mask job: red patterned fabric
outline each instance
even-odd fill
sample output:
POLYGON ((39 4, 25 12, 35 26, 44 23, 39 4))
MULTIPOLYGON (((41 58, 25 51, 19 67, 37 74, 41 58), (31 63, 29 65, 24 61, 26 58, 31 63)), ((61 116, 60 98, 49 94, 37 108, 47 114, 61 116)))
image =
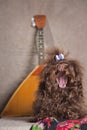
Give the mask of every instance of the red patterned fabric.
POLYGON ((74 120, 68 120, 58 123, 58 124, 56 128, 56 130, 81 130, 80 126, 83 124, 87 124, 87 118, 82 118, 84 119, 74 120))
POLYGON ((76 120, 68 120, 60 121, 52 117, 48 117, 36 123, 32 126, 31 130, 87 130, 87 118, 84 118, 76 120))

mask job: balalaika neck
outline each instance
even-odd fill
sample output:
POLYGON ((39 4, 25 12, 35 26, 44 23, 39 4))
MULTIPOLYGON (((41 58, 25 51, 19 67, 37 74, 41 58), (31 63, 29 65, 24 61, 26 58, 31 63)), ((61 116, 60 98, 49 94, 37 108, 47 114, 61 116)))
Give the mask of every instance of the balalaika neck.
POLYGON ((37 40, 38 48, 38 59, 39 65, 42 64, 42 63, 44 59, 44 43, 43 32, 43 28, 37 30, 38 36, 38 42, 37 40))

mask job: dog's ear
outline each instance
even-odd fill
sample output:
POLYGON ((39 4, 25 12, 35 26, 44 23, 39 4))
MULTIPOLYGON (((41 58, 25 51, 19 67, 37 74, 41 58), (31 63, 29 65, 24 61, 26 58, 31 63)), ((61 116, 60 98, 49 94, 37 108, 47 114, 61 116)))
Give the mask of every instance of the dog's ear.
POLYGON ((83 68, 78 61, 73 60, 72 62, 71 60, 71 65, 73 68, 75 75, 75 80, 78 82, 82 82, 83 74, 83 68))
POLYGON ((41 82, 44 82, 49 75, 50 75, 50 70, 49 72, 50 66, 46 65, 45 66, 43 70, 42 70, 40 74, 41 82))

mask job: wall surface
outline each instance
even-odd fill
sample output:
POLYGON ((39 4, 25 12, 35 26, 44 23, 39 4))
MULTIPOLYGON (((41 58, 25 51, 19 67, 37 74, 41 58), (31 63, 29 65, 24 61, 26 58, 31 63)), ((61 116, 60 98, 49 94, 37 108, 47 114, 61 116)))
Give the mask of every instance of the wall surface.
POLYGON ((1 111, 10 97, 17 88, 18 86, 34 67, 37 66, 37 60, 35 56, 33 56, 32 49, 33 51, 34 43, 34 38, 35 30, 31 25, 31 17, 37 14, 44 14, 47 16, 47 20, 46 25, 44 29, 45 44, 45 48, 52 48, 53 46, 57 46, 65 50, 70 52, 70 57, 77 59, 82 63, 85 68, 84 77, 84 85, 86 88, 87 80, 87 57, 86 59, 87 51, 87 0, 35 0, 0 0, 0 111, 1 111))

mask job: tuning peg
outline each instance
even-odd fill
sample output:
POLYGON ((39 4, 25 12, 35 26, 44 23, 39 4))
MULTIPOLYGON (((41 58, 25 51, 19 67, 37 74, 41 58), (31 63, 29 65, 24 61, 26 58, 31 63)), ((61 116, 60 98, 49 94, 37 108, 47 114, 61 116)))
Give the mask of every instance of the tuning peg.
POLYGON ((34 16, 31 20, 33 28, 34 27, 36 26, 34 16))
POLYGON ((35 19, 34 18, 33 16, 31 19, 31 20, 33 23, 35 19))
POLYGON ((34 28, 36 26, 35 22, 33 22, 32 25, 34 28))

